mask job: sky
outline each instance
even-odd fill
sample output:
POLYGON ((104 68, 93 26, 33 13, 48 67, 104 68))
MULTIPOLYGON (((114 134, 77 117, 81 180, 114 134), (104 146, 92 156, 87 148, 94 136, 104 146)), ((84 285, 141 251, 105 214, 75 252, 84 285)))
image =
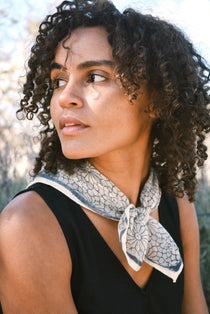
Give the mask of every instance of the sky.
MULTIPOLYGON (((183 30, 194 44, 199 53, 201 53, 210 65, 210 50, 209 27, 210 0, 129 0, 113 0, 114 3, 121 11, 129 6, 139 10, 143 13, 150 13, 177 25, 177 26, 183 30)), ((21 53, 21 47, 17 47, 17 41, 24 36, 25 32, 27 18, 29 17, 42 20, 48 13, 53 13, 56 4, 57 6, 62 1, 54 0, 17 0, 0 0, 0 13, 4 10, 7 14, 0 20, 0 53, 21 53)))

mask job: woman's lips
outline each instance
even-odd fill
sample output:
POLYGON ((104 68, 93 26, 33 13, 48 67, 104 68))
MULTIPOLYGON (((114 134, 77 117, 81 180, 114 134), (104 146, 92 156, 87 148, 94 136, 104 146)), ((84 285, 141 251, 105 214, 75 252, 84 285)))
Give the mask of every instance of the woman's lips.
POLYGON ((87 125, 86 125, 80 120, 74 117, 66 116, 64 117, 62 117, 59 122, 59 126, 61 130, 62 135, 73 135, 80 131, 81 131, 88 127, 87 125))
POLYGON ((65 126, 62 130, 62 132, 61 130, 62 135, 72 135, 86 128, 86 126, 82 125, 75 124, 73 125, 65 125, 65 126))

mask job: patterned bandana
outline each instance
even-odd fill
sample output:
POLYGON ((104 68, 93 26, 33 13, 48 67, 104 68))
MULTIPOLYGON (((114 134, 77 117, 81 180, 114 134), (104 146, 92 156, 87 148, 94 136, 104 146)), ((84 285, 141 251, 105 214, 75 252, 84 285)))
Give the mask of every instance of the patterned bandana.
POLYGON ((172 238, 163 226, 155 219, 150 216, 150 213, 156 209, 160 202, 161 195, 156 174, 152 170, 140 196, 140 207, 136 207, 130 203, 128 199, 115 185, 88 162, 85 163, 76 168, 74 174, 70 175, 61 170, 55 175, 49 175, 42 171, 30 185, 40 182, 50 185, 62 192, 78 204, 88 209, 108 218, 119 221, 118 226, 119 237, 122 247, 124 253, 130 266, 136 271, 140 269, 143 261, 149 264, 175 281, 181 272, 183 267, 183 263, 177 246, 172 238))

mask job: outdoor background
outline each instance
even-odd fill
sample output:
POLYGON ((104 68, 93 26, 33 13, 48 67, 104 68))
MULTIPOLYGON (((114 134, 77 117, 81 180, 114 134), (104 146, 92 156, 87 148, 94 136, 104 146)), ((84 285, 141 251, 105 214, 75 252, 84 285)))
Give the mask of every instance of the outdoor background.
MULTIPOLYGON (((39 126, 36 120, 33 124, 26 121, 18 121, 15 115, 21 95, 21 87, 24 82, 28 56, 36 34, 39 23, 46 15, 53 12, 56 5, 60 4, 60 1, 40 0, 6 0, 0 0, 0 212, 15 193, 24 187, 30 179, 29 173, 32 167, 35 156, 39 149, 39 145, 36 140, 39 130, 39 126)), ((194 44, 197 49, 210 65, 209 13, 210 15, 210 0, 140 0, 136 1, 122 0, 114 0, 115 5, 121 10, 129 6, 137 8, 144 13, 150 13, 165 19, 175 24, 182 29, 194 44)), ((199 173, 199 185, 196 197, 196 207, 198 216, 200 231, 201 253, 200 257, 202 281, 209 308, 210 308, 210 198, 210 157, 205 166, 199 173)), ((210 139, 206 142, 210 147, 210 139)))

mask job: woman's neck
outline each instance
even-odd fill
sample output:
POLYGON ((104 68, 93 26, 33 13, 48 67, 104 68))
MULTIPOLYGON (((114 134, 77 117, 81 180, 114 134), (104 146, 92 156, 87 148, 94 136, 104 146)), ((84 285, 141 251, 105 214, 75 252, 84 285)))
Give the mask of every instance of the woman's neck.
POLYGON ((139 192, 143 187, 147 179, 149 171, 150 156, 151 156, 150 149, 146 152, 148 153, 142 152, 135 155, 129 154, 122 156, 122 154, 115 154, 114 158, 105 158, 101 157, 97 158, 92 158, 89 160, 91 164, 117 186, 128 198, 130 202, 136 205, 138 200, 139 192))

